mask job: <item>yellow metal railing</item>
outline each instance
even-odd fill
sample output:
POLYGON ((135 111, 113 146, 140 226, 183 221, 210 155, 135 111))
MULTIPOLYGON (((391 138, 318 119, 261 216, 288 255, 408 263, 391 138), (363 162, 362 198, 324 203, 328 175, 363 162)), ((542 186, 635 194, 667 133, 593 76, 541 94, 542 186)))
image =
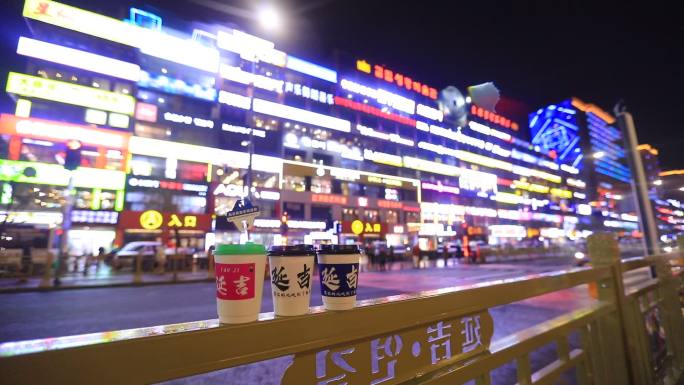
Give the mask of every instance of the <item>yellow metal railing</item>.
POLYGON ((492 371, 513 361, 519 384, 556 384, 566 371, 575 370, 579 384, 674 384, 681 377, 684 361, 684 322, 678 296, 682 274, 668 264, 668 256, 633 259, 620 264, 616 240, 610 234, 594 234, 589 241, 589 253, 594 266, 497 281, 359 302, 359 307, 349 311, 331 312, 316 307, 307 316, 276 318, 271 314, 262 314, 258 322, 223 327, 215 320, 32 341, 0 344, 0 384, 146 384, 181 378, 281 357, 292 361, 281 379, 284 385, 315 384, 462 384, 472 380, 477 384, 490 384, 492 371), (542 295, 568 290, 585 293, 587 283, 596 285, 597 299, 586 298, 572 311, 492 342, 493 324, 489 309, 542 295), (625 289, 622 278, 624 272, 655 265, 659 277, 625 289), (533 368, 529 356, 550 343, 554 343, 557 358, 543 368, 533 368), (579 335, 579 343, 570 343, 573 335, 579 335))

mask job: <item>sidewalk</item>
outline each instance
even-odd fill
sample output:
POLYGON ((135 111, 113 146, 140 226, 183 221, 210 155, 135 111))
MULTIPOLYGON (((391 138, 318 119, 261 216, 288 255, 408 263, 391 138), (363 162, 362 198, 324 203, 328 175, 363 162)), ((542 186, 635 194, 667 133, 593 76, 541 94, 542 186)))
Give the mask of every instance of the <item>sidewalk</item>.
POLYGON ((208 270, 184 271, 178 272, 175 278, 172 272, 159 273, 149 272, 144 272, 141 276, 140 282, 134 282, 134 272, 117 272, 105 265, 96 272, 93 267, 84 277, 83 272, 69 272, 60 277, 61 285, 54 287, 52 278, 41 288, 43 278, 39 276, 32 277, 23 282, 18 278, 14 277, 6 278, 0 278, 0 294, 33 291, 41 291, 96 288, 101 287, 113 287, 136 286, 175 283, 210 282, 214 279, 208 277, 208 270))

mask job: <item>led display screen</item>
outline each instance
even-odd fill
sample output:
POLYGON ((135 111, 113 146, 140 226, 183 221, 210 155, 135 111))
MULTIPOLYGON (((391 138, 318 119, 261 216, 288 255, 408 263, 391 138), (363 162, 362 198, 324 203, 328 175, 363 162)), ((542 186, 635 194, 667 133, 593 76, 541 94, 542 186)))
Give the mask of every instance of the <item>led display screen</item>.
POLYGON ((102 110, 132 115, 135 107, 135 99, 129 95, 125 95, 55 80, 12 72, 9 72, 6 91, 27 97, 31 97, 43 99, 102 110))

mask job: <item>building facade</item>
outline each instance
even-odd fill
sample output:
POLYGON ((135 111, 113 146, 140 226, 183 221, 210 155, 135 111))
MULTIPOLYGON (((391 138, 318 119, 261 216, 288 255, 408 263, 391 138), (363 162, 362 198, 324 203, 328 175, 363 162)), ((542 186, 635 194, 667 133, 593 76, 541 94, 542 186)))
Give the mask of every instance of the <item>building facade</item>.
POLYGON ((455 121, 444 105, 450 95, 390 67, 359 58, 323 66, 278 50, 274 43, 233 28, 169 29, 158 15, 131 7, 126 17, 99 14, 48 0, 26 0, 23 14, 34 33, 17 41, 17 54, 26 57, 26 67, 10 70, 6 91, 16 100, 16 113, 2 115, 2 202, 29 201, 6 208, 6 217, 24 215, 42 218, 24 222, 52 228, 60 223, 58 199, 70 176, 59 167, 65 141, 79 139, 84 146, 82 167, 77 172, 77 208, 89 227, 105 216, 106 241, 119 245, 133 240, 156 239, 171 245, 201 248, 214 241, 239 242, 243 236, 221 217, 249 192, 262 211, 252 231, 252 240, 265 243, 330 242, 410 246, 416 243, 427 249, 452 241, 497 244, 577 239, 600 227, 635 231, 632 210, 620 202, 630 178, 612 116, 577 99, 541 110, 530 121, 533 141, 524 140, 529 122, 514 122, 464 98, 462 119, 455 121), (50 181, 18 175, 29 164, 42 174, 43 168, 54 169, 50 181), (550 134, 545 121, 564 134, 550 134), (246 183, 251 158, 251 186, 246 183), (587 157, 598 152, 606 155, 601 159, 587 157), (284 216, 287 220, 287 233, 281 232, 284 216))

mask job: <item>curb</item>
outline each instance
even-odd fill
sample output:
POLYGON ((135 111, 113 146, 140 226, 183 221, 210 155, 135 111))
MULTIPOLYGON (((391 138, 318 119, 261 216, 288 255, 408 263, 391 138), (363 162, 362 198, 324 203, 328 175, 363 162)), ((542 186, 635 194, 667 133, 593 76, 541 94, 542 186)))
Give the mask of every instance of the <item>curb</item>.
POLYGON ((68 290, 90 289, 105 288, 137 287, 146 286, 172 284, 200 283, 205 282, 214 282, 214 278, 198 278, 196 279, 192 279, 172 281, 173 280, 163 281, 154 281, 135 283, 131 282, 113 283, 107 284, 103 283, 88 285, 67 285, 44 287, 20 287, 4 288, 0 289, 0 295, 7 294, 30 292, 46 292, 68 290))

